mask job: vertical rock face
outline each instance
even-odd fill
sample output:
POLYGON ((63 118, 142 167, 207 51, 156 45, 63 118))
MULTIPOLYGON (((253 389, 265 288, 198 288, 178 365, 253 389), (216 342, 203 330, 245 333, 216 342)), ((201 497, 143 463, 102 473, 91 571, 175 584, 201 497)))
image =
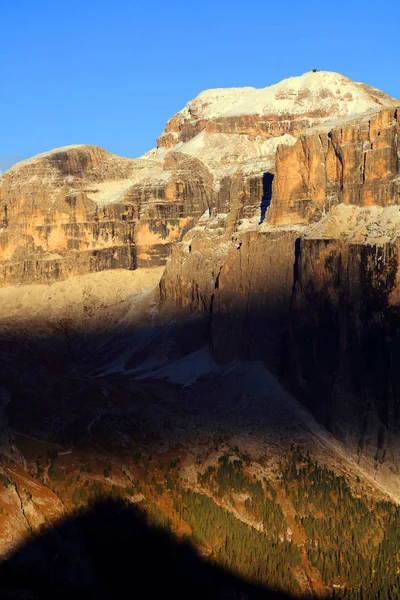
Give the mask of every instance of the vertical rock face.
POLYGON ((281 231, 267 226, 244 228, 232 226, 227 215, 220 214, 218 218, 202 218, 194 228, 185 236, 184 241, 174 247, 160 284, 160 295, 161 301, 182 316, 197 314, 204 316, 205 336, 212 345, 214 356, 219 362, 224 363, 240 358, 253 360, 262 359, 273 372, 280 373, 284 338, 290 316, 294 281, 294 266, 297 254, 299 232, 294 228, 281 231))
POLYGON ((370 116, 344 123, 330 130, 302 136, 294 146, 279 146, 276 157, 276 173, 273 192, 274 201, 267 219, 271 224, 306 223, 320 219, 331 207, 340 203, 362 206, 387 206, 400 204, 400 173, 399 166, 400 144, 400 111, 396 109, 387 109, 370 116))
POLYGON ((366 452, 379 462, 389 459, 393 465, 397 462, 399 447, 398 442, 400 430, 400 380, 398 366, 400 362, 400 305, 398 295, 400 272, 400 246, 398 241, 378 245, 346 244, 338 240, 305 239, 302 243, 298 266, 299 274, 296 284, 288 337, 286 341, 283 369, 286 377, 299 397, 308 405, 321 422, 341 438, 351 442, 361 453, 366 452))
POLYGON ((263 360, 269 370, 281 376, 296 396, 306 404, 322 424, 381 469, 384 463, 394 469, 400 454, 400 382, 398 366, 400 362, 400 248, 398 236, 400 229, 400 212, 398 207, 362 209, 340 205, 318 223, 308 228, 257 226, 252 228, 240 226, 234 233, 226 234, 226 218, 201 220, 174 249, 160 284, 161 299, 181 315, 202 314, 205 339, 210 342, 216 360, 223 363, 238 359, 263 360))
POLYGON ((141 181, 130 188, 126 194, 126 198, 136 209, 137 219, 134 238, 137 250, 137 266, 151 266, 164 264, 169 255, 171 246, 182 239, 183 235, 195 224, 200 216, 213 205, 213 178, 204 165, 197 159, 178 152, 170 152, 163 161, 163 173, 167 175, 168 179, 165 184, 159 186, 156 192, 153 181, 144 186, 141 181))
POLYGON ((281 232, 266 231, 262 232, 248 231, 241 234, 234 240, 223 264, 219 271, 212 302, 211 325, 211 338, 216 360, 227 362, 239 358, 264 361, 272 372, 279 373, 282 354, 282 340, 285 334, 291 305, 293 278, 294 252, 296 245, 297 233, 293 231, 281 232))
POLYGON ((285 339, 282 368, 286 380, 325 426, 379 462, 387 460, 393 465, 397 462, 398 451, 400 382, 396 365, 400 364, 399 240, 400 224, 399 109, 384 109, 378 113, 342 123, 332 129, 301 136, 294 146, 278 148, 271 206, 267 215, 268 224, 279 226, 307 226, 300 237, 289 329, 285 339))

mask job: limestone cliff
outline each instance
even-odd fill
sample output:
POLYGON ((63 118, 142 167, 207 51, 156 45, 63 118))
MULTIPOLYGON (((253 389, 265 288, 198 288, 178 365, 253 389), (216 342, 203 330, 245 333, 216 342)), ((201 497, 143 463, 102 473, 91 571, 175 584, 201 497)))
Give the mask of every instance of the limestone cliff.
POLYGON ((331 207, 340 203, 361 206, 387 206, 400 204, 400 171, 399 167, 400 145, 400 109, 383 109, 375 114, 358 119, 346 121, 335 127, 314 131, 301 136, 294 146, 279 146, 276 156, 276 172, 273 192, 274 200, 268 215, 268 221, 272 224, 306 223, 320 219, 331 207))
POLYGON ((399 168, 394 139, 398 134, 396 101, 380 90, 354 82, 338 74, 320 71, 291 78, 264 89, 247 88, 210 90, 202 93, 169 121, 158 141, 159 146, 139 159, 117 157, 95 146, 75 146, 54 150, 18 164, 9 170, 0 180, 0 285, 34 281, 48 281, 110 268, 129 268, 164 264, 174 243, 180 240, 206 210, 212 215, 229 214, 229 226, 233 231, 240 218, 257 218, 262 221, 269 203, 275 170, 274 203, 267 217, 271 223, 305 222, 311 214, 317 219, 326 207, 336 202, 374 203, 372 196, 379 191, 382 205, 399 191, 394 178, 399 168), (341 128, 325 134, 316 134, 316 128, 326 127, 333 119, 340 120, 341 128), (360 121, 358 130, 344 121, 361 113, 372 115, 360 121), (360 159, 364 166, 360 174, 358 166, 360 159))
POLYGON ((308 227, 257 225, 243 222, 232 236, 224 234, 222 227, 227 219, 220 219, 218 230, 216 219, 201 220, 174 249, 160 284, 161 298, 166 305, 179 306, 182 314, 202 314, 204 319, 204 330, 217 362, 224 363, 239 359, 263 360, 268 369, 280 376, 290 388, 312 411, 322 424, 369 461, 373 460, 385 478, 386 468, 396 468, 399 456, 400 411, 398 407, 400 396, 399 366, 400 362, 400 270, 399 253, 400 211, 398 206, 362 208, 339 205, 319 222, 308 227))
POLYGON ((0 233, 0 285, 60 279, 73 275, 113 268, 132 268, 164 264, 172 242, 178 241, 212 202, 212 177, 198 159, 172 152, 162 161, 126 159, 112 155, 100 148, 92 146, 76 146, 56 150, 15 165, 2 178, 0 190, 0 211, 2 218, 0 233))
POLYGON ((202 218, 174 249, 160 285, 163 302, 179 304, 186 313, 201 312, 205 318, 208 338, 218 361, 226 362, 236 358, 262 359, 270 370, 280 375, 314 413, 322 423, 368 458, 395 468, 398 457, 400 381, 398 375, 400 356, 399 236, 400 230, 399 110, 395 106, 329 123, 318 123, 303 131, 295 144, 278 146, 270 179, 266 182, 255 176, 248 196, 239 185, 228 205, 220 207, 216 216, 202 218), (268 200, 263 219, 263 201, 268 200))
POLYGON ((400 298, 399 293, 400 271, 400 207, 359 209, 339 205, 333 213, 311 228, 301 237, 296 266, 296 277, 288 333, 284 346, 283 372, 297 394, 308 404, 323 424, 358 448, 361 455, 365 450, 373 455, 374 460, 396 465, 398 460, 400 415, 399 411, 400 391, 399 367, 400 363, 400 298))

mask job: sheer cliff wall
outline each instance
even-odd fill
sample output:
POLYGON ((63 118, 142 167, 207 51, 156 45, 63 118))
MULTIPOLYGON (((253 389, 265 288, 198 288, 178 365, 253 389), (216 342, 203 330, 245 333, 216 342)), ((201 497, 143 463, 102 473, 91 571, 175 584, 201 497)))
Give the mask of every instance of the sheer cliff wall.
POLYGON ((164 303, 178 305, 185 314, 203 313, 205 331, 217 360, 224 363, 238 358, 263 360, 269 369, 278 374, 326 427, 380 464, 386 463, 397 469, 400 416, 400 233, 399 110, 384 110, 378 113, 348 122, 317 134, 303 135, 293 147, 278 147, 272 198, 265 222, 261 224, 244 216, 248 206, 256 207, 255 196, 235 195, 229 214, 201 220, 174 249, 160 284, 160 297, 164 303))

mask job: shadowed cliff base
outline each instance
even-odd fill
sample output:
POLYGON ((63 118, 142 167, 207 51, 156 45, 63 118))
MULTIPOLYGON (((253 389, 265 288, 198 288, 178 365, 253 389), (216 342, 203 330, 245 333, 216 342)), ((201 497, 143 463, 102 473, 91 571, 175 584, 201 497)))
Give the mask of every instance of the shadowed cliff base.
POLYGON ((290 600, 290 596, 249 582, 220 568, 201 556, 189 543, 180 542, 173 535, 149 525, 145 512, 124 501, 108 499, 81 510, 71 517, 44 531, 24 544, 4 562, 0 563, 0 593, 2 598, 28 598, 33 600, 74 598, 85 599, 159 598, 163 597, 184 599, 191 598, 200 600, 226 598, 246 600, 257 599, 290 600))
MULTIPOLYGON (((195 411, 203 429, 215 430, 218 413, 223 423, 223 413, 235 404, 236 385, 230 374, 198 370, 196 391, 169 380, 168 371, 153 373, 188 356, 192 358, 180 367, 186 369, 198 359, 197 350, 207 347, 211 353, 208 359, 229 370, 240 361, 262 361, 268 370, 280 376, 324 426, 359 450, 376 456, 377 465, 389 458, 395 464, 396 435, 400 418, 397 407, 400 386, 399 373, 394 367, 400 360, 398 309, 386 305, 387 292, 381 287, 378 292, 349 298, 346 286, 338 287, 336 299, 298 281, 303 265, 297 266, 301 250, 296 241, 296 254, 292 254, 292 273, 287 302, 271 298, 268 293, 269 280, 258 280, 258 288, 245 296, 220 286, 216 289, 212 312, 205 301, 203 312, 179 318, 175 312, 160 309, 155 298, 147 314, 140 310, 132 316, 130 299, 112 308, 101 317, 102 307, 86 304, 85 319, 75 321, 62 313, 47 322, 41 315, 35 321, 26 317, 4 320, 0 334, 0 384, 7 393, 6 412, 11 428, 26 434, 39 435, 67 446, 87 441, 87 427, 94 420, 98 428, 101 410, 120 411, 120 422, 128 415, 154 419, 154 407, 161 403, 164 413, 195 411), (211 388, 219 388, 218 398, 211 388), (360 319, 365 325, 360 330, 360 319)), ((245 429, 243 415, 233 410, 229 419, 236 430, 245 429)), ((251 381, 247 378, 248 393, 252 394, 251 381)), ((174 437, 174 429, 162 435, 174 437)), ((262 411, 261 404, 255 412, 259 415, 262 411)))
MULTIPOLYGON (((346 446, 337 445, 332 456, 332 440, 295 398, 286 392, 264 365, 274 366, 270 359, 282 358, 283 315, 277 311, 254 310, 250 312, 232 301, 232 312, 212 316, 211 329, 209 316, 192 315, 181 320, 162 312, 154 321, 112 324, 102 331, 95 327, 88 331, 77 323, 64 325, 44 335, 41 323, 26 331, 2 332, 0 340, 2 422, 1 443, 10 458, 17 460, 22 435, 56 444, 60 451, 73 451, 77 461, 81 452, 94 456, 100 453, 122 464, 138 450, 151 454, 178 448, 202 461, 203 452, 228 444, 250 454, 283 457, 293 442, 309 450, 324 464, 339 471, 349 462, 348 470, 355 474, 358 460, 369 476, 373 475, 393 493, 398 493, 398 477, 392 474, 399 450, 395 434, 389 440, 380 434, 381 425, 369 404, 366 409, 359 398, 358 408, 338 402, 336 409, 339 418, 350 416, 341 434, 346 446)), ((320 400, 320 422, 324 423, 324 409, 331 397, 317 394, 317 383, 314 390, 320 400)), ((382 355, 375 366, 381 368, 382 355)))

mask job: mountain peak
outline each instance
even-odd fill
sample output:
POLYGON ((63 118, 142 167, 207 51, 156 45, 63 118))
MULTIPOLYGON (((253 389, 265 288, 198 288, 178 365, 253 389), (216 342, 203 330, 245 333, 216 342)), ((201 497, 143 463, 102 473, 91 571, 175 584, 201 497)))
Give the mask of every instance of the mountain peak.
POLYGON ((234 118, 244 120, 255 119, 265 121, 266 125, 272 122, 283 121, 303 121, 299 129, 332 120, 360 115, 387 107, 398 106, 400 102, 382 91, 366 84, 353 81, 339 73, 314 69, 299 76, 290 77, 272 85, 262 88, 247 87, 210 89, 202 92, 192 100, 168 122, 165 130, 159 140, 161 146, 170 146, 179 141, 187 141, 207 126, 208 130, 225 131, 226 127, 221 121, 230 122, 234 118), (209 126, 210 122, 218 120, 218 126, 209 126))
POLYGON ((190 116, 194 111, 199 117, 208 118, 241 115, 252 115, 285 114, 296 115, 324 109, 338 116, 347 116, 364 112, 384 106, 394 106, 400 102, 382 91, 366 84, 356 82, 336 72, 313 70, 298 76, 291 77, 264 88, 245 87, 241 88, 221 88, 206 90, 200 93, 196 98, 189 102, 181 112, 183 116, 190 116))

